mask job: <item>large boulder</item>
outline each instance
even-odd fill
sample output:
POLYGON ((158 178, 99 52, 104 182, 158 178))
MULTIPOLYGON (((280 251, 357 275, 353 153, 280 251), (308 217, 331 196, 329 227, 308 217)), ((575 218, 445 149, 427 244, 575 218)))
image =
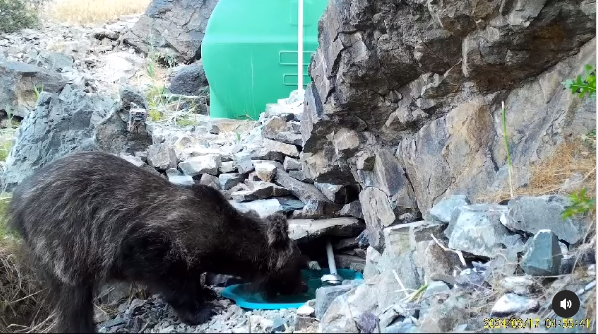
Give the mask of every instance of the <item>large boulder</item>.
POLYGON ((580 0, 566 2, 537 0, 506 3, 496 0, 482 2, 430 1, 393 2, 366 0, 359 2, 341 0, 330 3, 320 23, 319 46, 309 68, 312 79, 305 92, 304 114, 301 121, 303 148, 301 158, 306 176, 316 182, 335 184, 359 183, 363 189, 374 187, 386 209, 379 212, 385 217, 367 217, 374 210, 363 207, 366 221, 389 221, 397 219, 401 211, 415 213, 413 206, 425 215, 434 204, 453 194, 465 195, 473 200, 492 191, 500 191, 508 184, 507 159, 501 121, 501 101, 505 102, 512 160, 517 169, 513 185, 522 186, 530 181, 530 165, 553 154, 557 145, 571 134, 587 133, 596 126, 595 99, 580 99, 564 88, 562 82, 583 73, 584 65, 595 63, 595 10, 589 2, 580 0))
POLYGON ((145 14, 139 20, 124 36, 125 41, 143 52, 147 53, 153 49, 161 50, 168 49, 175 52, 180 60, 187 62, 200 58, 200 49, 208 20, 218 0, 203 0, 199 1, 187 0, 173 1, 153 0, 146 10, 145 14))
POLYGON ((14 145, 6 161, 6 167, 3 177, 3 184, 6 190, 11 190, 20 182, 30 175, 37 169, 57 159, 74 152, 81 151, 101 150, 113 153, 143 151, 151 142, 151 138, 146 132, 132 133, 127 132, 127 123, 119 116, 118 102, 108 97, 96 94, 88 94, 67 84, 59 94, 45 92, 41 94, 35 110, 27 115, 23 120, 17 134, 14 145))

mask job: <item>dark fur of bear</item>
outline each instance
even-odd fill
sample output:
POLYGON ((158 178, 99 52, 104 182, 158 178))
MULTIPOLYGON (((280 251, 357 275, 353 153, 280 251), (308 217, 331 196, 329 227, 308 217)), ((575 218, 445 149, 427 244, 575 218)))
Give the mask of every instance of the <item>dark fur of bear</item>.
POLYGON ((203 271, 239 276, 258 283, 270 297, 276 293, 289 294, 307 290, 299 272, 306 267, 307 260, 288 236, 288 224, 284 215, 274 215, 263 221, 254 213, 242 214, 231 205, 219 191, 207 186, 199 185, 188 188, 177 186, 114 155, 98 152, 85 152, 70 155, 46 165, 20 184, 14 191, 9 208, 9 217, 12 226, 23 238, 31 256, 51 292, 50 297, 57 310, 57 332, 95 332, 92 301, 95 290, 102 283, 114 281, 135 282, 146 286, 163 297, 186 324, 199 324, 209 319, 213 312, 205 303, 214 297, 213 291, 201 285, 200 278, 203 271))

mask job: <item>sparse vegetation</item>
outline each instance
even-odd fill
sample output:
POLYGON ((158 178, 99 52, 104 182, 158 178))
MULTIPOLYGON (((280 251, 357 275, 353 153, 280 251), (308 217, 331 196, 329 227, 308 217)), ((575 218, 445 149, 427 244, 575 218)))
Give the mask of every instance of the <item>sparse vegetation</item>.
POLYGON ((10 33, 18 31, 25 28, 34 28, 38 23, 37 5, 34 1, 28 0, 0 0, 0 12, 1 16, 0 23, 0 33, 10 33))
POLYGON ((52 7, 50 11, 52 18, 61 22, 85 24, 103 22, 116 19, 123 15, 136 14, 143 13, 149 4, 151 0, 58 0, 52 7))
POLYGON ((508 166, 509 186, 511 198, 515 197, 514 196, 514 193, 512 179, 512 162, 510 152, 510 148, 509 144, 507 131, 506 112, 504 101, 502 103, 502 115, 503 129, 505 141, 507 157, 508 166))

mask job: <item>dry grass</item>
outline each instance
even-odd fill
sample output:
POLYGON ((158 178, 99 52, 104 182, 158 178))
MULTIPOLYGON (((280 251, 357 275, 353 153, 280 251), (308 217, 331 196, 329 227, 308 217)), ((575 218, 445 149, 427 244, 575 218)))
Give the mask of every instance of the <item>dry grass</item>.
MULTIPOLYGON (((564 193, 569 194, 586 188, 588 196, 593 197, 596 192, 596 159, 595 148, 588 141, 581 138, 576 138, 566 141, 558 146, 554 154, 549 158, 531 167, 532 176, 530 184, 524 188, 518 188, 514 190, 515 195, 538 196, 552 194, 564 193), (571 179, 577 175, 581 175, 582 180, 570 185, 566 190, 562 189, 566 181, 571 179)), ((488 195, 478 199, 477 201, 482 201, 499 202, 510 198, 509 190, 506 189, 498 193, 488 195)))
POLYGON ((151 0, 58 0, 51 7, 49 11, 50 16, 57 21, 69 23, 87 24, 104 22, 117 19, 120 15, 139 14, 143 13, 149 4, 151 0))

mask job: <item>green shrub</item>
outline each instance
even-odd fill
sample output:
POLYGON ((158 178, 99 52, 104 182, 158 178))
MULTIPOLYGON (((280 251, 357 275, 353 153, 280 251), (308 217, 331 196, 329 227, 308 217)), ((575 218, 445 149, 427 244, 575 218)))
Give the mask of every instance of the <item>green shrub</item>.
POLYGON ((0 0, 0 33, 11 33, 26 28, 32 28, 36 26, 38 22, 38 18, 36 10, 36 7, 32 1, 28 0, 0 0))

